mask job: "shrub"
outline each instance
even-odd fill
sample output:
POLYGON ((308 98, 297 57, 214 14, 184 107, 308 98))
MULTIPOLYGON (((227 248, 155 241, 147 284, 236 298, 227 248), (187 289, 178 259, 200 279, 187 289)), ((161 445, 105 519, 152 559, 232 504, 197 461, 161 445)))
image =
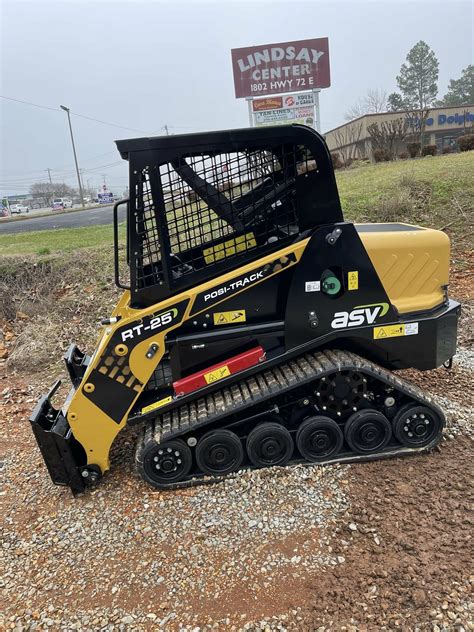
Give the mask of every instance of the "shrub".
POLYGON ((386 150, 382 149, 375 149, 373 152, 373 157, 375 162, 390 161, 390 155, 386 150))
POLYGON ((331 152, 331 157, 334 170, 335 169, 337 169, 342 168, 343 164, 339 153, 337 152, 331 152))
POLYGON ((474 150, 474 134, 469 134, 459 137, 457 140, 459 147, 462 152, 467 151, 474 150))
POLYGON ((448 154, 452 153, 451 147, 449 146, 444 146, 442 150, 442 154, 448 154))
POLYGON ((405 151, 399 153, 398 158, 402 160, 405 160, 409 158, 409 153, 405 151))
POLYGON ((420 142, 413 142, 411 143, 407 143, 407 149, 409 153, 411 158, 414 158, 419 155, 421 146, 420 142))
POLYGON ((377 218, 379 222, 389 222, 406 221, 413 217, 414 211, 414 203, 409 191, 401 189, 390 197, 382 199, 380 208, 378 209, 377 218))
POLYGON ((422 156, 435 156, 437 152, 437 146, 435 145, 425 145, 422 149, 422 156))

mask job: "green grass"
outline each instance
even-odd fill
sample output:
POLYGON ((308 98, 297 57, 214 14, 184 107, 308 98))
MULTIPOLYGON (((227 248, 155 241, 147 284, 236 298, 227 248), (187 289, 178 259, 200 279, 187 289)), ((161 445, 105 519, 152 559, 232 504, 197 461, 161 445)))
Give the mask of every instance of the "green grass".
MULTIPOLYGON (((0 255, 33 254, 51 254, 74 251, 83 248, 97 248, 103 246, 111 246, 113 241, 113 230, 112 225, 100 225, 66 229, 60 229, 32 232, 28 232, 0 235, 0 255)), ((123 240, 125 236, 125 229, 122 224, 119 228, 119 239, 123 240)))
MULTIPOLYGON (((342 206, 347 219, 360 222, 389 221, 403 221, 438 228, 446 227, 454 242, 472 243, 472 222, 474 214, 474 151, 463 153, 377 164, 366 164, 338 171, 336 175, 342 206)), ((0 235, 0 255, 29 254, 53 254, 87 248, 111 247, 113 238, 112 225, 0 235)), ((120 226, 120 239, 124 239, 124 226, 120 226)))
POLYGON ((440 228, 450 224, 450 232, 452 236, 460 238, 465 235, 468 224, 472 222, 474 207, 474 151, 462 153, 376 164, 368 164, 338 171, 336 176, 342 205, 346 218, 355 221, 405 221, 440 228))

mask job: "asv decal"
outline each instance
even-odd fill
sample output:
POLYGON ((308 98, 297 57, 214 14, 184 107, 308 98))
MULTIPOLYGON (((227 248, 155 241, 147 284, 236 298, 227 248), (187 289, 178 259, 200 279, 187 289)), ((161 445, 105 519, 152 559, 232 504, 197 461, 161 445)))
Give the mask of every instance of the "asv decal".
POLYGON ((388 303, 378 303, 375 304, 356 306, 352 311, 348 312, 344 311, 335 313, 331 325, 332 329, 338 329, 343 328, 360 326, 366 324, 370 325, 374 323, 377 318, 382 317, 387 314, 389 307, 388 303))
POLYGON ((158 330, 170 324, 176 317, 179 309, 173 308, 156 316, 143 320, 143 322, 121 332, 122 342, 124 342, 128 339, 132 339, 136 336, 139 336, 149 331, 158 330))

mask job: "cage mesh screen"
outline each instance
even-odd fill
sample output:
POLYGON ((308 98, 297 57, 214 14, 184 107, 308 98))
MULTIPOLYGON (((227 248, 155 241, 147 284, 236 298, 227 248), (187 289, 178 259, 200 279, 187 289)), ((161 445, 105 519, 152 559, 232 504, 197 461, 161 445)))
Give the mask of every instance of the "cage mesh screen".
POLYGON ((218 262, 224 261, 271 244, 281 248, 298 231, 296 208, 296 178, 317 167, 315 161, 305 148, 295 145, 282 145, 268 150, 197 154, 177 158, 166 164, 151 165, 137 174, 136 193, 138 250, 135 254, 138 288, 163 283, 160 243, 158 236, 158 220, 161 224, 169 242, 167 263, 171 274, 175 280, 218 262), (150 178, 157 182, 153 199, 150 178))

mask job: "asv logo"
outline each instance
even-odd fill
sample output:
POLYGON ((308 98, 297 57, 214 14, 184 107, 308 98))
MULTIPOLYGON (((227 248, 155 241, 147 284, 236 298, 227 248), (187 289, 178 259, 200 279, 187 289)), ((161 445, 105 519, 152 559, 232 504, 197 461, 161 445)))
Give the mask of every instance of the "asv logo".
POLYGON ((388 312, 389 306, 387 303, 374 304, 357 306, 350 312, 343 311, 335 313, 331 325, 332 329, 335 329, 360 326, 366 324, 372 325, 378 317, 382 317, 388 312))

